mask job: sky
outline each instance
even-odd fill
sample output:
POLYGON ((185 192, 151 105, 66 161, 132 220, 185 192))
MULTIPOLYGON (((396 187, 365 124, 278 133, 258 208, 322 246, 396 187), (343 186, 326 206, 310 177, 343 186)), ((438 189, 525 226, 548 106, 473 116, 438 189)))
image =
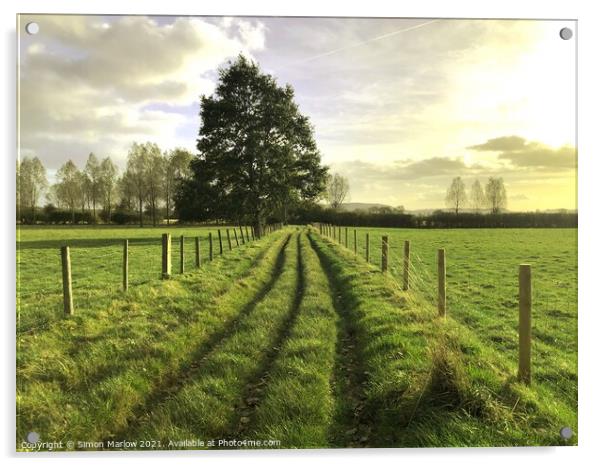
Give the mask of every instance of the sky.
POLYGON ((19 25, 19 156, 39 156, 51 177, 68 158, 83 167, 90 151, 101 157, 110 156, 123 170, 131 143, 152 141, 165 150, 180 146, 195 152, 199 123, 199 97, 214 92, 218 69, 241 53, 257 62, 264 71, 275 76, 280 84, 292 84, 300 111, 311 119, 323 163, 350 180, 349 202, 381 203, 413 210, 443 207, 446 190, 454 176, 461 176, 468 189, 477 178, 484 185, 489 177, 504 177, 510 211, 576 208, 576 192, 575 39, 564 41, 558 34, 562 27, 576 28, 572 21, 473 20, 366 18, 186 17, 21 15, 19 25), (25 34, 25 24, 34 21, 41 27, 36 35, 25 34))

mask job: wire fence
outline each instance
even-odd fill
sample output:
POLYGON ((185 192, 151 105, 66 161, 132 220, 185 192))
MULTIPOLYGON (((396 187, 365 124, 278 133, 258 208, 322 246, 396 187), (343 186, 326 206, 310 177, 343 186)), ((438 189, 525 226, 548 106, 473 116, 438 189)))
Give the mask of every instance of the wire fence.
MULTIPOLYGON (((111 298, 123 292, 126 274, 128 288, 156 282, 165 277, 163 259, 163 238, 130 239, 124 255, 124 240, 114 240, 98 245, 67 245, 70 266, 69 283, 70 293, 74 309, 90 309, 100 297, 111 298)), ((17 336, 35 333, 46 329, 65 314, 66 291, 63 274, 65 266, 58 248, 50 255, 47 247, 31 250, 21 249, 17 251, 17 336)), ((257 239, 255 231, 249 226, 240 225, 193 236, 174 235, 170 237, 170 260, 172 265, 172 276, 193 271, 237 248, 243 247, 257 239)), ((282 224, 270 224, 265 227, 262 236, 276 231, 281 228, 282 224)))
MULTIPOLYGON (((519 355, 519 282, 517 274, 519 262, 510 265, 511 269, 497 270, 491 273, 483 280, 479 271, 493 269, 497 266, 489 261, 484 251, 476 248, 477 254, 465 260, 454 255, 454 247, 447 242, 447 255, 453 259, 446 262, 444 273, 444 298, 446 311, 456 319, 474 331, 477 338, 495 351, 501 361, 505 359, 507 369, 513 366, 508 361, 508 354, 519 355), (474 256, 478 262, 473 269, 468 263, 474 256), (502 280, 501 273, 506 274, 502 280)), ((537 372, 538 380, 548 381, 547 388, 577 403, 576 367, 577 359, 576 345, 577 333, 576 265, 569 267, 574 274, 566 273, 559 266, 554 271, 556 277, 551 284, 548 276, 535 276, 532 281, 531 294, 532 307, 537 311, 531 323, 532 351, 538 355, 531 362, 533 371, 537 372), (561 345, 572 350, 559 353, 557 348, 561 345)), ((322 236, 354 252, 359 259, 382 269, 384 260, 388 274, 401 291, 406 287, 405 275, 407 266, 407 287, 409 291, 404 297, 410 302, 430 307, 436 316, 440 300, 439 284, 441 278, 438 269, 437 250, 446 244, 441 241, 432 241, 429 245, 412 243, 407 261, 404 250, 405 243, 396 235, 388 237, 390 230, 379 231, 323 224, 313 224, 322 236), (432 249, 432 255, 424 256, 424 250, 432 249)), ((546 271, 542 265, 538 270, 546 271)), ((529 319, 532 312, 529 305, 529 319)))

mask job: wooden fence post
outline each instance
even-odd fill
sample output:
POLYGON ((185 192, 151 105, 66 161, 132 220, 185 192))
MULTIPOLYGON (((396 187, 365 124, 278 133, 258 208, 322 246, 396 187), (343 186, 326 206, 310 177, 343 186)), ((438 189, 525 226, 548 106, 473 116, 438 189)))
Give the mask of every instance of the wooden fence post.
POLYGON ((171 234, 165 232, 162 236, 162 278, 166 279, 170 278, 171 274, 171 234))
POLYGON ((239 247, 240 244, 239 243, 238 237, 237 230, 236 228, 233 229, 234 233, 236 246, 239 247))
POLYGON ((341 241, 341 226, 338 226, 338 243, 341 244, 342 244, 341 241))
POLYGON ((62 273, 63 283, 63 295, 64 313, 71 316, 74 312, 72 290, 71 267, 70 257, 69 246, 62 246, 61 249, 62 273))
POLYGON ((404 243, 404 257, 403 280, 403 290, 409 290, 409 279, 410 257, 410 241, 406 240, 404 243))
POLYGON ((383 236, 382 239, 382 253, 381 266, 382 272, 387 272, 388 268, 388 252, 389 248, 388 241, 388 236, 383 236))
POLYGON ((227 235, 227 239, 228 245, 230 252, 232 249, 232 244, 230 235, 230 231, 228 227, 226 230, 227 235))
POLYGON ((251 229, 251 236, 253 241, 255 241, 256 237, 255 236, 255 229, 253 226, 251 229))
POLYGON ((209 238, 209 261, 212 261, 213 259, 213 243, 212 234, 210 231, 209 235, 208 240, 209 238))
POLYGON ((201 264, 200 239, 197 235, 197 237, 195 237, 195 259, 196 267, 200 269, 201 264))
POLYGON ((222 238, 221 231, 222 230, 218 229, 218 233, 219 247, 219 254, 222 255, 223 253, 223 249, 222 238))
MULTIPOLYGON (((241 241, 242 245, 246 244, 245 243, 245 241, 242 225, 239 225, 241 241)), ((238 244, 238 239, 237 241, 237 246, 238 244)))
POLYGON ((354 229, 354 252, 357 256, 357 231, 358 230, 354 229))
POLYGON ((248 242, 250 242, 249 235, 249 231, 248 226, 245 226, 246 236, 247 243, 248 242))
POLYGON ((348 248, 348 227, 345 227, 345 247, 348 248))
POLYGON ((438 249, 438 308, 440 317, 446 317, 446 264, 445 249, 438 249))
POLYGON ((531 275, 531 266, 527 264, 521 264, 519 268, 519 356, 518 379, 528 385, 531 383, 531 318, 532 298, 531 275))
POLYGON ((184 235, 180 235, 180 273, 183 274, 185 270, 185 257, 184 246, 185 242, 184 239, 184 235))
POLYGON ((126 238, 123 243, 123 270, 122 281, 123 291, 127 291, 129 283, 128 282, 129 265, 128 254, 129 241, 126 238))
POLYGON ((369 262, 370 262, 370 246, 369 233, 366 233, 366 253, 365 251, 366 261, 369 262))

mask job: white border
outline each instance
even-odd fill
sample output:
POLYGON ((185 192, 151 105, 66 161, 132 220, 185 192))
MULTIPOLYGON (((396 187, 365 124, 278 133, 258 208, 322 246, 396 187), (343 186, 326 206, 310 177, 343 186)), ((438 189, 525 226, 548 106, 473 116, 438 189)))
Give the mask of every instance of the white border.
POLYGON ((382 0, 334 2, 320 0, 304 0, 300 2, 225 0, 217 2, 194 2, 182 0, 148 0, 144 2, 113 0, 79 2, 66 0, 23 0, 14 5, 5 1, 0 5, 3 43, 2 102, 2 166, 5 213, 2 231, 3 256, 8 264, 0 281, 5 304, 2 325, 2 387, 3 418, 1 425, 2 455, 8 460, 6 464, 40 461, 51 464, 85 460, 90 465, 118 462, 160 464, 172 458, 180 464, 195 464, 220 461, 229 464, 304 464, 308 462, 362 464, 374 458, 380 463, 397 464, 404 463, 481 465, 485 460, 489 465, 543 462, 549 465, 582 462, 587 465, 597 454, 602 385, 600 376, 599 335, 602 325, 600 300, 598 291, 602 275, 596 265, 602 263, 599 242, 602 212, 601 191, 602 127, 600 89, 602 81, 600 70, 601 18, 595 1, 579 0, 528 2, 524 0, 499 0, 495 3, 471 0, 396 2, 382 0), (281 451, 103 453, 19 455, 14 453, 15 438, 14 375, 15 238, 14 213, 16 134, 15 121, 16 53, 15 14, 27 13, 140 14, 334 16, 470 17, 489 18, 579 19, 579 29, 579 209, 580 216, 579 239, 579 447, 551 448, 456 449, 346 450, 281 451))

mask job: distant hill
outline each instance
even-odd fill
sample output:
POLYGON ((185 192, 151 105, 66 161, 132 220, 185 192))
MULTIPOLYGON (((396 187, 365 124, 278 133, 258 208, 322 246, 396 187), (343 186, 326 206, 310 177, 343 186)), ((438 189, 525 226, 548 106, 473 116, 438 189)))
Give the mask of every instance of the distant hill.
POLYGON ((365 203, 353 202, 351 203, 345 203, 341 204, 341 210, 346 211, 353 211, 358 210, 363 211, 367 211, 372 208, 379 207, 391 207, 385 204, 373 203, 365 203))

